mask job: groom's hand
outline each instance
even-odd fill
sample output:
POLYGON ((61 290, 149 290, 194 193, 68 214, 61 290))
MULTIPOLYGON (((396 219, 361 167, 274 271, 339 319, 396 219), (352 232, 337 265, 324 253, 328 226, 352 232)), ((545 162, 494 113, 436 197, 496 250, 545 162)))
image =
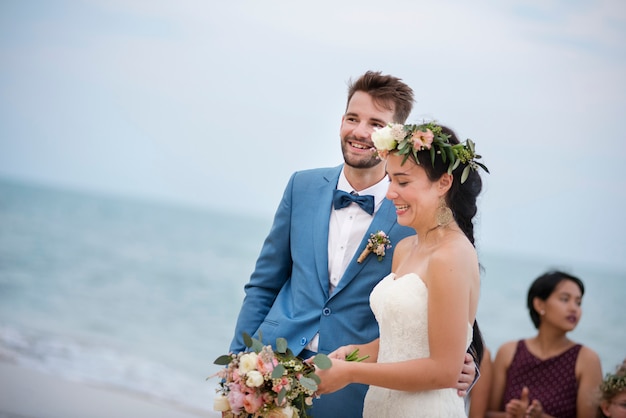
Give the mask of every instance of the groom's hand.
POLYGON ((462 397, 466 396, 468 392, 475 380, 476 376, 476 366, 472 356, 468 353, 466 353, 465 356, 463 368, 456 387, 458 396, 462 397))
POLYGON ((337 349, 329 354, 328 355, 329 358, 334 359, 341 360, 345 360, 348 355, 354 351, 355 347, 354 345, 345 345, 347 346, 342 346, 337 349))

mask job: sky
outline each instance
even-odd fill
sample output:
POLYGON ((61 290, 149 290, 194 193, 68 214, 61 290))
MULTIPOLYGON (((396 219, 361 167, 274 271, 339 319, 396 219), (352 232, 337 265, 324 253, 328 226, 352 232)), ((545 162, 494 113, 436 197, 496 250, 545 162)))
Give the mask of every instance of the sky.
POLYGON ((549 260, 556 264, 583 263, 626 274, 626 183, 622 167, 626 150, 626 135, 621 123, 626 115, 626 3, 620 0, 530 0, 501 2, 493 0, 360 1, 294 1, 32 0, 4 0, 0 2, 0 176, 81 190, 149 199, 271 219, 290 175, 297 170, 340 164, 339 126, 345 106, 347 83, 369 69, 400 77, 415 90, 416 104, 409 123, 433 118, 453 128, 461 138, 472 138, 491 174, 485 176, 476 229, 479 250, 549 260))

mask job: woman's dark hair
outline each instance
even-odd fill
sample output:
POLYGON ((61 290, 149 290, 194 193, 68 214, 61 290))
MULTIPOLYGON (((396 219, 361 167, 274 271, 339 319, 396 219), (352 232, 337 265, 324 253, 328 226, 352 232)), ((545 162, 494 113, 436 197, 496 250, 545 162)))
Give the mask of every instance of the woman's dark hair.
POLYGON ((484 352, 484 341, 480 330, 477 322, 475 319, 473 326, 473 334, 472 341, 468 350, 473 357, 476 365, 480 367, 482 360, 484 352))
MULTIPOLYGON (((476 170, 469 170, 469 175, 465 182, 461 184, 461 175, 467 164, 460 164, 453 172, 453 182, 451 187, 446 196, 446 203, 453 213, 454 219, 471 243, 475 244, 473 219, 477 212, 477 198, 482 189, 482 181, 480 176, 476 170)), ((417 153, 418 162, 425 170, 428 177, 431 181, 437 181, 448 169, 448 162, 443 162, 442 158, 435 158, 434 166, 429 152, 423 151, 417 153)), ((460 143, 454 132, 449 128, 439 124, 442 129, 443 134, 449 135, 449 142, 454 145, 460 143)))
MULTIPOLYGON (((453 213, 454 219, 471 243, 475 245, 473 218, 477 212, 477 198, 482 189, 482 179, 476 170, 471 169, 465 182, 461 183, 461 175, 466 165, 461 163, 453 172, 453 183, 446 196, 446 203, 453 213)), ((430 152, 417 152, 418 162, 424 169, 430 181, 437 181, 448 169, 448 162, 443 162, 442 158, 435 158, 434 165, 431 159, 430 152)), ((477 321, 473 325, 473 339, 469 349, 477 364, 481 363, 484 351, 484 342, 477 321)), ((460 143, 454 131, 446 126, 440 125, 443 134, 449 135, 449 142, 454 145, 460 143)))
POLYGON ((533 302, 536 297, 544 301, 548 299, 559 283, 565 280, 571 281, 578 285, 583 296, 584 294, 584 284, 579 278, 561 271, 555 270, 551 270, 538 277, 530 286, 527 297, 527 305, 531 319, 536 329, 538 330, 541 320, 539 313, 535 310, 533 302))

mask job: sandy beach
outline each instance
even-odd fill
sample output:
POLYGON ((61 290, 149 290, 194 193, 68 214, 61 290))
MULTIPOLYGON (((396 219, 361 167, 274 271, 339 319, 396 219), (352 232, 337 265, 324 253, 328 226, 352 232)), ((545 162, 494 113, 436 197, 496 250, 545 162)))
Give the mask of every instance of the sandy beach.
MULTIPOLYGON (((170 405, 131 393, 102 388, 65 380, 7 362, 0 362, 0 418, 141 418, 145 417, 156 418, 177 418, 218 417, 217 412, 185 409, 174 405, 170 405)), ((208 406, 212 407, 211 400, 207 399, 208 406)))

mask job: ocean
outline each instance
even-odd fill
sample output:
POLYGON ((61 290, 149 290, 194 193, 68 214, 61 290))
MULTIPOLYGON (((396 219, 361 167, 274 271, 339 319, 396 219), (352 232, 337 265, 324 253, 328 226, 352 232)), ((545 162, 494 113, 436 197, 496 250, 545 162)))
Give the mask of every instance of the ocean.
MULTIPOLYGON (((227 351, 246 283, 271 223, 268 219, 130 198, 108 196, 0 179, 0 360, 9 361, 61 378, 127 391, 209 413, 212 407, 217 378, 206 379, 219 370, 212 361, 227 351)), ((604 373, 611 371, 626 357, 626 315, 622 305, 626 299, 626 272, 585 265, 555 264, 553 260, 519 258, 514 254, 480 253, 484 270, 478 319, 488 347, 494 352, 505 341, 531 336, 535 333, 525 307, 526 291, 532 280, 547 269, 558 268, 579 276, 586 285, 582 319, 571 338, 594 349, 600 356, 604 373)))

